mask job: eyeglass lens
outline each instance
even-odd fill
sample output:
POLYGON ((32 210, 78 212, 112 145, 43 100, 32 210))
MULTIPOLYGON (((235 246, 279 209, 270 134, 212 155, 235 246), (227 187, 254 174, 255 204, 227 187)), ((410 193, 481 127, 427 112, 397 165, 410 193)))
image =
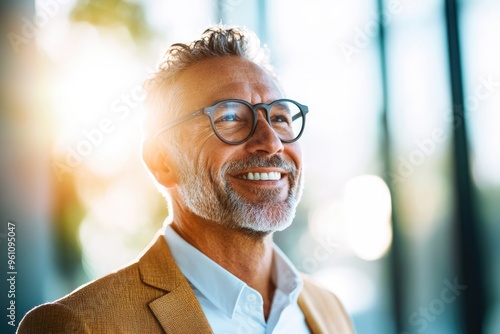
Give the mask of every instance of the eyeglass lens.
MULTIPOLYGON (((235 101, 226 101, 216 106, 213 115, 214 125, 216 130, 221 137, 230 142, 237 142, 245 140, 250 134, 253 128, 254 120, 254 114, 251 107, 243 103, 235 101)), ((295 104, 288 101, 277 101, 270 106, 270 119, 272 127, 280 139, 288 141, 294 140, 300 134, 303 124, 303 119, 301 109, 295 104)))

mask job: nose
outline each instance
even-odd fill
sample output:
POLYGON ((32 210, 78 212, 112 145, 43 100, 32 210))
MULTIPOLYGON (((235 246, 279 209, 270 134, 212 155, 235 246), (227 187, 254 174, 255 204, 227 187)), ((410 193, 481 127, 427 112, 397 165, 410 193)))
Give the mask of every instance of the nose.
POLYGON ((279 138, 277 134, 272 127, 268 122, 263 114, 259 113, 258 119, 255 131, 251 138, 246 142, 246 149, 251 153, 260 153, 266 155, 272 155, 281 152, 284 148, 283 144, 279 138))

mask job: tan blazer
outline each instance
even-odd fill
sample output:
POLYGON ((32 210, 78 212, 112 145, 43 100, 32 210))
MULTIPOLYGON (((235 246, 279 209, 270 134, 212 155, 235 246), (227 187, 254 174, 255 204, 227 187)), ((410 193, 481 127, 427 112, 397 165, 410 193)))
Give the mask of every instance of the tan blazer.
MULTIPOLYGON (((175 263, 162 234, 156 240, 138 261, 123 269, 83 286, 59 300, 36 307, 27 314, 20 323, 17 333, 141 333, 196 334, 213 333, 198 301, 188 282, 175 263)), ((312 333, 354 333, 349 318, 335 295, 319 287, 304 277, 304 287, 299 297, 298 303, 304 314, 308 325, 312 333)))

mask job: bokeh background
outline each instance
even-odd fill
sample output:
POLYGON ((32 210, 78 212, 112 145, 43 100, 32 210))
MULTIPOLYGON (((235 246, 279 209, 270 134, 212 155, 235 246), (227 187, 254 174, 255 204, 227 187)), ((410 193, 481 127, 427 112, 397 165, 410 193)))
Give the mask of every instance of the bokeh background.
POLYGON ((196 39, 210 23, 241 24, 253 29, 270 49, 272 59, 289 96, 309 106, 306 134, 301 138, 305 152, 306 189, 293 226, 274 239, 298 267, 340 295, 359 333, 500 333, 500 2, 496 0, 323 0, 307 1, 275 0, 30 0, 1 2, 0 177, 0 237, 2 278, 0 332, 9 333, 14 329, 7 325, 7 222, 16 224, 16 325, 30 308, 61 297, 81 284, 119 268, 137 257, 161 226, 168 211, 140 159, 141 123, 144 96, 140 86, 171 43, 196 39))

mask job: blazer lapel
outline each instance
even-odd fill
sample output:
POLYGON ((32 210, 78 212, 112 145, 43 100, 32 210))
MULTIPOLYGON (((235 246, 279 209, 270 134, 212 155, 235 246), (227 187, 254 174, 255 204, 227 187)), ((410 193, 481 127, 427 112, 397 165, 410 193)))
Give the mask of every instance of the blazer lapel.
POLYGON ((139 269, 142 280, 146 284, 163 290, 167 293, 156 299, 149 304, 151 310, 160 323, 166 333, 170 334, 213 333, 208 321, 198 301, 187 280, 183 275, 177 266, 172 256, 162 233, 160 234, 155 242, 146 252, 139 261, 139 269))
POLYGON ((328 333, 324 327, 321 321, 319 321, 318 316, 319 316, 315 311, 314 305, 312 304, 310 299, 306 291, 305 293, 304 288, 298 298, 298 304, 304 315, 307 324, 312 334, 319 334, 328 333))
POLYGON ((305 317, 306 322, 312 334, 352 334, 355 332, 348 315, 340 302, 335 295, 320 287, 316 284, 310 281, 307 277, 303 276, 304 286, 299 296, 298 303, 305 317))

